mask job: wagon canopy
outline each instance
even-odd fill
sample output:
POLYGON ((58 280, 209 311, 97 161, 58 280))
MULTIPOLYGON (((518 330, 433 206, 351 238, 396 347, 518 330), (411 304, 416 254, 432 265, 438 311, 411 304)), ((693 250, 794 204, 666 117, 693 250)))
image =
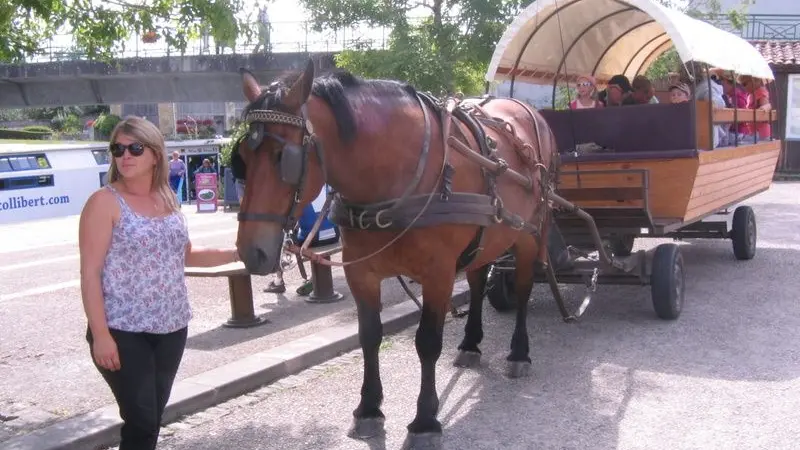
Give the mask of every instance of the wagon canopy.
POLYGON ((771 69, 758 51, 748 42, 737 36, 650 0, 536 0, 521 13, 507 28, 497 45, 485 77, 486 81, 515 80, 539 84, 551 84, 558 73, 559 83, 585 73, 592 75, 600 81, 606 81, 615 74, 624 74, 630 79, 646 70, 658 56, 674 46, 683 62, 695 61, 765 79, 774 79, 771 69))

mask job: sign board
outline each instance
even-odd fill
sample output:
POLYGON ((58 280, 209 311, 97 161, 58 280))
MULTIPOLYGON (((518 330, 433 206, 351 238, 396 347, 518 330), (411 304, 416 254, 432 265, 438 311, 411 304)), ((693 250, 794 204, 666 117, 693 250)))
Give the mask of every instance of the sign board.
POLYGON ((217 173, 197 173, 195 176, 195 183, 197 210, 199 212, 216 212, 218 207, 218 194, 217 173))
POLYGON ((800 140, 800 74, 788 75, 787 92, 787 106, 786 121, 785 140, 800 140))

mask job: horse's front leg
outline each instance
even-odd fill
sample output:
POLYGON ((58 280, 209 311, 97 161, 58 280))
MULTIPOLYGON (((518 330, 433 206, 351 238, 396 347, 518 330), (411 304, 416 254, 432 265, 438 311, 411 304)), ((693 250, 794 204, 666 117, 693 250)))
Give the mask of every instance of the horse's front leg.
POLYGON ((531 360, 529 356, 529 338, 527 328, 528 303, 533 286, 534 266, 537 256, 538 248, 535 239, 531 236, 517 243, 514 248, 515 258, 515 287, 517 298, 516 321, 510 347, 510 353, 507 358, 508 364, 507 373, 509 377, 516 378, 527 376, 531 369, 531 360))
POLYGON ((439 401, 436 389, 436 364, 441 354, 443 342, 443 332, 445 317, 450 307, 452 289, 455 279, 455 273, 438 276, 430 276, 423 280, 423 303, 421 316, 415 339, 415 345, 421 365, 421 386, 417 402, 417 411, 415 419, 407 426, 408 434, 404 447, 408 449, 436 449, 441 448, 441 425, 437 418, 439 407, 439 401))
POLYGON ((459 353, 453 364, 460 367, 474 367, 480 365, 481 352, 478 346, 483 339, 482 320, 482 308, 489 265, 486 265, 473 271, 467 272, 467 278, 470 289, 470 302, 468 316, 464 330, 464 338, 458 347, 459 353))
POLYGON ((363 378, 360 403, 353 412, 354 424, 350 436, 361 439, 367 439, 383 433, 385 416, 380 408, 383 398, 383 393, 379 369, 379 350, 382 339, 382 324, 380 316, 381 304, 381 289, 380 280, 373 274, 353 270, 349 265, 345 270, 349 286, 357 307, 359 340, 364 359, 363 378))

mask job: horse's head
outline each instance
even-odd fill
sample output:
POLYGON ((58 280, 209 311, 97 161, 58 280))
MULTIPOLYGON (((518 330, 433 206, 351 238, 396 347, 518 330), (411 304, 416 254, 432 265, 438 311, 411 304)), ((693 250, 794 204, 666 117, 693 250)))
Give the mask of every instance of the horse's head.
POLYGON ((263 90, 254 76, 246 70, 242 70, 243 93, 250 103, 245 110, 245 121, 249 127, 247 133, 235 145, 232 164, 235 172, 238 165, 245 178, 245 190, 238 216, 239 224, 237 240, 238 251, 248 271, 254 274, 264 275, 278 270, 285 233, 293 228, 304 207, 318 195, 324 183, 319 152, 313 136, 313 130, 308 118, 305 105, 311 91, 314 78, 314 65, 310 60, 303 74, 290 86, 276 81, 263 90))

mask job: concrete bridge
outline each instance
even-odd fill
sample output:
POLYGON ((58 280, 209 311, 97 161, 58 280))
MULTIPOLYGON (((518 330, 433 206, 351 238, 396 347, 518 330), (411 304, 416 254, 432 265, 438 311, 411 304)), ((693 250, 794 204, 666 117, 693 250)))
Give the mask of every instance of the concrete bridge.
POLYGON ((315 61, 318 74, 334 69, 334 52, 314 53, 293 53, 173 56, 149 58, 127 58, 116 60, 110 64, 83 60, 50 62, 16 65, 0 64, 0 108, 49 107, 66 105, 187 102, 232 102, 244 100, 239 75, 239 67, 247 67, 264 83, 287 71, 304 69, 309 57, 315 61))

